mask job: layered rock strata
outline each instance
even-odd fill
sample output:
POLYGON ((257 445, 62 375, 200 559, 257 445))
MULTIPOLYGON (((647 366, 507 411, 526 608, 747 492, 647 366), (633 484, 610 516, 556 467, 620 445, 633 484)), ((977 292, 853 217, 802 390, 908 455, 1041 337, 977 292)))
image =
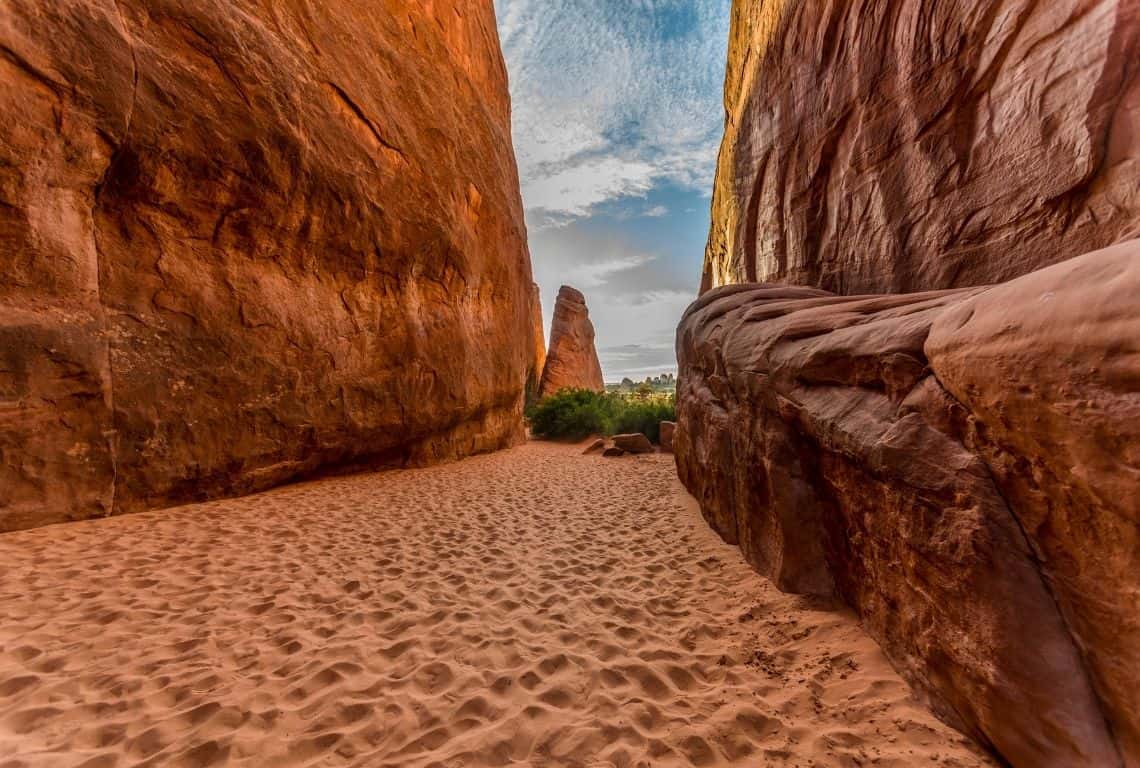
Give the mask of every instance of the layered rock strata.
POLYGON ((1032 270, 1140 234, 1140 7, 1138 0, 984 0, 876 0, 856 5, 815 0, 734 0, 725 95, 726 129, 719 160, 702 288, 755 280, 814 285, 839 293, 914 291, 1001 282, 1032 270))
POLYGON ((520 438, 524 383, 532 357, 531 276, 510 133, 508 91, 491 2, 383 0, 367 7, 341 0, 315 4, 290 0, 11 0, 0 17, 0 270, 0 531, 252 491, 327 468, 429 461, 503 446, 520 438))
POLYGON ((563 389, 578 388, 600 392, 604 391, 603 377, 595 346, 595 334, 583 294, 570 286, 562 285, 559 291, 554 308, 549 346, 539 391, 540 397, 552 395, 563 389))
POLYGON ((713 527, 783 590, 843 596, 900 670, 947 720, 989 745, 1013 766, 1140 766, 1140 303, 1140 239, 1060 263, 996 287, 877 296, 838 296, 818 289, 754 284, 715 288, 688 309, 677 334, 680 380, 675 448, 679 473, 713 527))

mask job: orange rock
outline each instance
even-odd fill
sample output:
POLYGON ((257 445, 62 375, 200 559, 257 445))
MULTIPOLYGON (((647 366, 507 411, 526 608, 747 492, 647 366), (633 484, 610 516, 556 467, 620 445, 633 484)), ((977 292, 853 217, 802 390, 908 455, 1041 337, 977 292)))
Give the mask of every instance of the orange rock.
POLYGON ((813 285, 844 294, 913 291, 999 282, 1135 235, 1140 213, 1140 104, 1140 4, 1133 0, 1108 0, 1093 7, 1084 0, 1053 0, 1046 2, 951 0, 871 0, 857 6, 820 0, 735 0, 725 92, 726 132, 719 159, 702 288, 754 280, 813 285))
POLYGON ((533 362, 532 283, 510 129, 507 83, 490 0, 382 0, 378 3, 235 0, 13 0, 0 18, 0 241, 0 414, 0 530, 249 492, 327 468, 418 463, 501 447, 522 438, 523 383, 533 362))
POLYGON ((560 289, 554 309, 549 350, 543 372, 540 390, 540 398, 568 388, 577 388, 603 392, 604 384, 601 370, 594 343, 595 335, 583 294, 572 287, 563 285, 560 289))
POLYGON ((541 378, 545 367, 546 355, 545 333, 544 335, 540 288, 536 283, 532 285, 531 305, 532 323, 534 338, 534 345, 533 362, 528 373, 526 399, 528 406, 538 399, 538 391, 541 384, 541 378))
POLYGON ((1013 766, 1130 766, 1140 763, 1140 609, 1140 404, 1136 396, 1140 373, 1140 239, 1058 264, 996 287, 894 295, 844 297, 809 288, 747 284, 711 290, 689 308, 678 331, 679 387, 675 448, 679 473, 712 526, 783 590, 842 595, 897 666, 944 718, 993 748, 1013 766))

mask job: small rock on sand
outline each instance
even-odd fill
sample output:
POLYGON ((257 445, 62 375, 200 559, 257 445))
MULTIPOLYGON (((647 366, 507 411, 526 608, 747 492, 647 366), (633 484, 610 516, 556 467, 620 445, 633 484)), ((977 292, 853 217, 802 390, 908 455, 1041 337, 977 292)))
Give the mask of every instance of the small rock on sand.
POLYGON ((613 438, 614 445, 618 448, 630 453, 652 453, 654 450, 653 446, 647 436, 641 433, 632 433, 630 434, 615 435, 613 438))
POLYGON ((604 438, 598 438, 592 442, 584 449, 583 454, 590 454, 602 451, 606 448, 606 442, 604 438))

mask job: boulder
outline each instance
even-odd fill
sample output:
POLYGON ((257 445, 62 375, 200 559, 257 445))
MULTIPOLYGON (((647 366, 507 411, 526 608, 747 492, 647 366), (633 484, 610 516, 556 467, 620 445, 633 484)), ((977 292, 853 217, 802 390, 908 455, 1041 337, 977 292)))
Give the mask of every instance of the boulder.
POLYGON ((560 288, 554 309, 549 346, 539 391, 540 397, 545 397, 567 388, 587 389, 598 392, 604 392, 604 383, 594 341, 595 335, 583 294, 574 288, 565 285, 560 288))
POLYGON ((598 438, 593 441, 583 450, 583 454, 585 455, 602 452, 607 446, 607 441, 603 438, 598 438))
POLYGON ((751 284, 713 289, 688 308, 678 331, 680 378, 675 448, 679 473, 712 526, 782 590, 838 595, 851 605, 903 675, 918 688, 942 717, 992 748, 1013 766, 1130 766, 1140 764, 1140 610, 1140 401, 1136 396, 1140 370, 1140 239, 1058 264, 996 287, 846 298, 811 288, 751 284))
POLYGON ((613 446, 604 449, 602 453, 603 457, 620 457, 626 455, 626 451, 620 448, 613 446))
POLYGON ((654 449, 653 445, 647 436, 641 433, 614 435, 612 441, 615 446, 627 452, 637 454, 652 453, 654 449))
POLYGON ((377 3, 228 0, 10 0, 0 15, 0 358, 0 531, 256 491, 316 471, 427 462, 502 447, 521 439, 523 387, 533 354, 532 283, 510 128, 509 96, 491 0, 381 0, 377 3))
POLYGON ((1136 235, 1140 209, 1140 80, 1133 65, 1140 60, 1140 5, 1134 0, 1061 0, 1036 4, 1017 0, 867 0, 854 11, 846 2, 734 0, 725 91, 726 128, 718 163, 702 288, 747 281, 774 281, 816 286, 844 294, 915 291, 1000 282, 1136 235))
POLYGON ((659 445, 662 452, 667 453, 673 453, 673 447, 675 428, 675 422, 669 421, 662 421, 659 425, 659 445))

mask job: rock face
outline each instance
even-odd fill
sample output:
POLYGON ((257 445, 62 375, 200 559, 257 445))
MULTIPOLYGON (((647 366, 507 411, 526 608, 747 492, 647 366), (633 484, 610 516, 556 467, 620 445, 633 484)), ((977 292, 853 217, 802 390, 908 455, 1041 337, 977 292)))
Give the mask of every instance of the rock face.
POLYGON ((665 453, 673 453, 673 445, 676 426, 675 422, 669 421, 661 421, 659 427, 659 436, 661 450, 665 453))
POLYGON ((1140 408, 1140 239, 1042 269, 997 287, 876 296, 841 297, 815 288, 746 284, 710 290, 689 309, 677 333, 680 380, 675 448, 679 472, 712 526, 783 590, 842 595, 897 666, 943 717, 993 748, 1013 766, 1140 766, 1140 408))
POLYGON ((526 406, 530 405, 537 400, 547 353, 543 328, 543 319, 541 303, 541 291, 537 283, 532 283, 531 306, 533 332, 534 336, 533 359, 527 376, 526 393, 526 406))
POLYGON ((912 291, 1001 282, 1032 270, 1140 234, 1140 44, 1140 1, 1031 0, 874 0, 857 6, 820 0, 734 0, 725 97, 726 130, 719 161, 702 288, 755 280, 811 285, 844 294, 912 291))
POLYGON ((652 453, 654 449, 653 445, 647 436, 641 433, 624 434, 614 435, 612 439, 614 446, 628 453, 641 454, 648 453, 652 453))
POLYGON ((383 0, 377 3, 226 0, 10 0, 0 17, 0 292, 0 531, 256 490, 326 468, 426 461, 500 447, 520 438, 524 383, 532 357, 531 276, 509 128, 508 93, 491 0, 383 0))
POLYGON ((540 397, 550 396, 565 388, 580 388, 600 392, 604 391, 603 377, 594 342, 595 335, 583 294, 572 287, 563 285, 559 291, 554 310, 549 347, 540 387, 540 397))

